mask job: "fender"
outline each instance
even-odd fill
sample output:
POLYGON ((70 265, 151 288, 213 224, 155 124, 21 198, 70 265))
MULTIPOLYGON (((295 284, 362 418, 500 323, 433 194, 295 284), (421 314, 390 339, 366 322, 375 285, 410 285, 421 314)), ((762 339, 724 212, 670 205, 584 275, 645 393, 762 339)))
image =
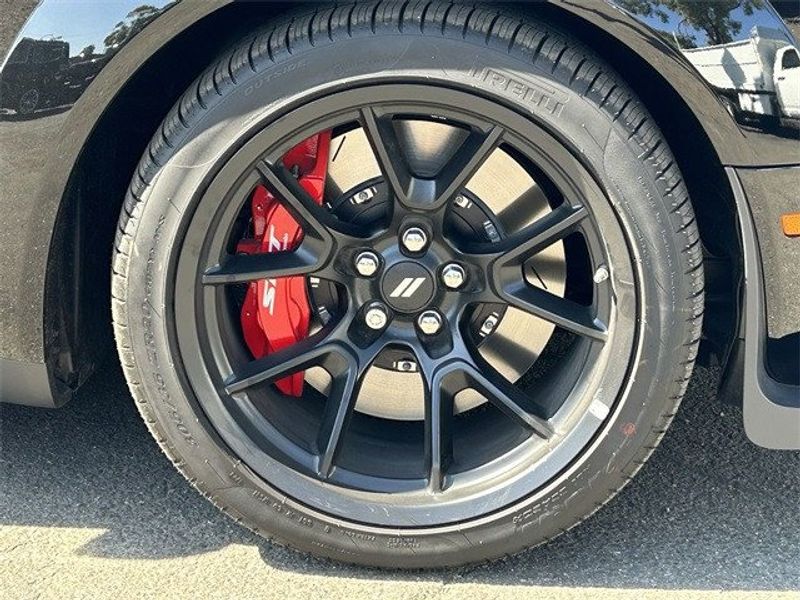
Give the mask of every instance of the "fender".
MULTIPOLYGON (((28 222, 20 224, 5 220, 0 226, 0 239, 11 239, 11 227, 16 240, 13 246, 24 250, 12 253, 20 263, 12 272, 15 276, 2 278, 0 296, 14 297, 13 288, 25 282, 26 295, 25 313, 12 311, 9 322, 0 320, 4 357, 21 361, 43 361, 42 334, 44 275, 50 258, 51 238, 59 209, 70 175, 92 131, 103 113, 137 70, 177 35, 229 2, 225 0, 174 3, 161 0, 151 3, 159 12, 141 31, 122 41, 107 60, 98 60, 87 77, 92 81, 76 98, 66 98, 64 106, 59 99, 29 120, 0 115, 0 147, 14 149, 22 138, 34 146, 27 154, 9 153, 10 161, 0 169, 0 181, 18 181, 17 189, 0 191, 0 204, 4 213, 26 215, 28 222), (30 206, 37 206, 35 214, 31 214, 30 206), (38 322, 36 327, 29 327, 30 322, 38 322), (20 170, 28 174, 21 178, 20 170), (18 240, 21 233, 26 239, 18 240)), ((0 72, 0 79, 6 91, 10 86, 11 59, 15 48, 27 38, 40 36, 45 25, 64 16, 63 4, 53 0, 44 0, 35 8, 8 54, 0 72)), ((67 20, 60 22, 51 35, 71 45, 88 39, 77 25, 67 20)), ((123 22, 138 2, 127 0, 109 4, 114 8, 106 17, 108 24, 123 22)), ((79 49, 69 50, 76 55, 79 49)))
MULTIPOLYGON (((618 0, 581 2, 566 0, 555 4, 597 28, 623 44, 656 71, 680 96, 697 119, 713 146, 722 165, 752 167, 800 164, 800 148, 796 142, 797 134, 794 129, 782 129, 779 123, 759 122, 732 110, 730 100, 724 91, 713 87, 703 74, 688 60, 678 44, 679 36, 688 37, 686 31, 695 33, 690 44, 702 45, 716 43, 723 40, 708 40, 700 27, 684 26, 688 19, 679 10, 660 0, 618 0)), ((797 48, 797 41, 770 4, 766 2, 751 2, 752 14, 747 14, 741 6, 730 10, 728 20, 738 24, 719 36, 737 42, 749 39, 752 23, 783 37, 797 48)))
MULTIPOLYGON (((53 366, 60 349, 46 323, 45 298, 48 269, 54 260, 56 223, 63 206, 71 175, 85 146, 100 118, 135 73, 178 35, 228 4, 231 0, 205 0, 201 2, 175 2, 157 0, 149 3, 156 11, 139 31, 132 29, 102 55, 88 58, 82 80, 90 82, 73 96, 59 97, 55 92, 47 95, 48 103, 31 115, 17 115, 0 112, 0 144, 8 158, 0 167, 0 211, 18 218, 0 220, 0 239, 17 250, 6 255, 6 261, 0 269, 0 301, 9 308, 0 311, 0 377, 3 400, 48 406, 61 404, 69 398, 75 383, 54 377, 53 366), (47 365, 49 384, 42 383, 43 364, 47 365), (42 395, 42 388, 52 389, 51 397, 42 395), (20 140, 25 140, 24 149, 19 151, 20 140)), ((4 106, 13 99, 14 51, 28 39, 41 38, 44 30, 70 47, 74 57, 87 42, 86 24, 71 20, 65 13, 65 5, 55 0, 42 0, 31 13, 6 56, 0 72, 4 106)), ((130 20, 129 15, 140 3, 133 0, 111 2, 102 22, 92 22, 101 39, 130 20)))

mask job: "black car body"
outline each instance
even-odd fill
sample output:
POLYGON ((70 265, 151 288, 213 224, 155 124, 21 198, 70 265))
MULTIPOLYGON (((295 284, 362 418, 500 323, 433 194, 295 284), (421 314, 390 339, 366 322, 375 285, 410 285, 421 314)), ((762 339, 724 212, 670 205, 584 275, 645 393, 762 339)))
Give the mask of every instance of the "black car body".
MULTIPOLYGON (((216 55, 260 23, 293 8, 297 3, 260 3, 213 0, 152 1, 114 0, 92 14, 84 10, 70 19, 62 1, 42 0, 25 13, 0 71, 0 247, 0 401, 53 408, 65 404, 111 349, 109 254, 126 187, 153 132, 184 90, 216 55)), ((709 74, 715 65, 701 67, 687 57, 687 50, 720 47, 746 40, 757 31, 769 31, 786 45, 797 46, 797 3, 750 0, 723 2, 667 2, 662 0, 554 1, 511 4, 510 11, 539 13, 580 37, 620 73, 631 75, 629 83, 647 106, 675 152, 690 191, 703 246, 706 283, 705 319, 699 360, 723 367, 721 397, 743 403, 745 430, 752 441, 768 448, 799 449, 800 437, 800 239, 781 230, 781 216, 800 213, 800 120, 783 112, 772 85, 756 89, 714 86, 709 74)), ((499 76, 497 85, 511 85, 499 76)))
MULTIPOLYGON (((192 39, 220 22, 233 37, 259 11, 281 11, 282 5, 251 7, 225 2, 164 2, 141 6, 134 2, 116 2, 94 25, 98 30, 94 59, 84 60, 72 39, 82 40, 84 24, 61 20, 51 33, 60 41, 33 41, 30 31, 41 32, 38 24, 62 15, 57 2, 44 2, 34 8, 9 52, 2 71, 4 123, 0 122, 0 142, 4 150, 2 212, 15 217, 3 219, 0 236, 7 251, 0 278, 4 317, 1 321, 3 401, 49 406, 62 405, 97 364, 108 319, 106 309, 92 303, 92 282, 102 278, 105 255, 95 250, 110 216, 113 193, 121 184, 109 171, 112 164, 129 174, 149 132, 147 120, 164 113, 177 96, 179 87, 171 82, 161 99, 137 97, 137 86, 161 69, 180 69, 185 83, 224 40, 199 49, 192 39), (13 110, 26 88, 40 87, 43 101, 30 116, 13 110), (93 155, 107 161, 86 182, 86 161, 93 155), (134 124, 125 116, 134 110, 138 116, 134 124), (52 60, 35 58, 45 52, 52 60)), ((797 125, 790 123, 755 124, 739 110, 740 123, 726 110, 728 106, 670 42, 687 31, 698 37, 693 46, 707 45, 708 32, 662 2, 572 3, 541 7, 611 43, 613 60, 645 69, 640 93, 657 95, 662 88, 674 94, 677 106, 663 107, 666 123, 682 123, 671 135, 692 146, 707 144, 704 170, 695 177, 710 205, 704 241, 719 271, 710 285, 720 288, 713 296, 706 348, 727 368, 726 385, 734 396, 743 393, 747 430, 755 441, 770 447, 796 447, 800 442, 800 393, 797 386, 800 282, 792 270, 800 259, 799 242, 784 237, 778 226, 780 214, 799 209, 795 191, 800 183, 800 146, 797 125), (674 120, 678 112, 691 122, 674 120)), ((718 21, 732 23, 727 40, 742 39, 757 22, 791 34, 776 10, 767 3, 720 3, 718 21)), ((777 3, 788 17, 798 18, 792 3, 777 3)))

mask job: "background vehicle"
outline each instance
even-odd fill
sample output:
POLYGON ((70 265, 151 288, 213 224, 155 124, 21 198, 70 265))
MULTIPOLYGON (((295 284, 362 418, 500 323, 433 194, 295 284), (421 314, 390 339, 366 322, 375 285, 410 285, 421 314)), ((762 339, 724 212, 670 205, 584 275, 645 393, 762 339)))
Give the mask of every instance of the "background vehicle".
POLYGON ((69 46, 66 42, 55 40, 34 40, 28 38, 20 40, 9 57, 4 72, 2 102, 2 108, 9 108, 20 114, 29 114, 38 108, 58 102, 63 93, 63 78, 68 66, 69 46))
POLYGON ((792 66, 798 59, 797 49, 791 45, 784 31, 754 26, 748 40, 698 48, 682 49, 685 56, 712 85, 724 92, 731 93, 738 103, 740 110, 758 115, 800 117, 800 110, 795 97, 800 89, 800 70, 793 70, 792 66))
POLYGON ((776 54, 774 76, 779 107, 783 107, 783 112, 788 116, 800 119, 800 56, 796 47, 788 46, 780 49, 776 54))
MULTIPOLYGON (((790 34, 772 5, 760 0, 720 5, 654 1, 472 5, 440 2, 363 2, 341 5, 218 2, 110 3, 100 13, 45 0, 33 11, 8 56, 25 40, 59 37, 78 52, 84 89, 61 113, 1 116, 0 207, 0 237, 8 258, 0 267, 1 399, 46 407, 64 403, 100 362, 114 341, 133 397, 160 446, 193 484, 230 515, 255 530, 304 550, 352 562, 393 567, 430 567, 491 559, 549 539, 590 515, 629 480, 659 441, 676 411, 697 360, 718 362, 726 369, 722 398, 743 398, 746 431, 754 442, 773 448, 800 448, 800 283, 791 269, 799 255, 796 190, 800 171, 796 132, 729 114, 719 90, 673 43, 679 22, 682 47, 732 44, 757 25, 790 34), (82 19, 96 19, 97 40, 73 24, 82 19)), ((0 78, 5 86, 11 61, 5 61, 0 78)))
POLYGON ((22 38, 16 45, 13 52, 8 56, 3 79, 3 92, 0 96, 0 109, 6 109, 17 115, 29 115, 35 111, 68 106, 75 102, 94 77, 106 58, 102 55, 93 55, 93 47, 86 47, 76 56, 70 56, 70 44, 61 40, 22 38))

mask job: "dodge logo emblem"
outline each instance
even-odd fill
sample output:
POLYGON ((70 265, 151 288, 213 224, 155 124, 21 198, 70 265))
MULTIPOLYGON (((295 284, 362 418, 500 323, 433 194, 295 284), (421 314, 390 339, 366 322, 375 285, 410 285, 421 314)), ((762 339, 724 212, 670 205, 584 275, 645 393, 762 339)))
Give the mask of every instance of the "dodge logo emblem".
POLYGON ((406 277, 396 286, 389 296, 392 298, 404 297, 402 298, 411 298, 418 289, 425 283, 427 277, 406 277))
POLYGON ((435 281, 433 275, 421 264, 411 261, 404 261, 394 265, 387 270, 381 283, 382 294, 386 302, 394 309, 401 312, 415 312, 427 305, 432 299, 435 289, 435 281))

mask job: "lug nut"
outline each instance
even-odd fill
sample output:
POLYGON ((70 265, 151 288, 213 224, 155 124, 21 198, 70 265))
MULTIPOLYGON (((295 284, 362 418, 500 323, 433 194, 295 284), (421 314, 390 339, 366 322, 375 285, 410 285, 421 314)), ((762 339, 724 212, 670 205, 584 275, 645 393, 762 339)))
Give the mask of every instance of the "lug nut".
POLYGON ((396 361, 393 365, 396 370, 402 372, 417 372, 417 365, 415 361, 407 359, 396 361))
POLYGON ((468 208, 471 206, 471 202, 468 198, 460 194, 456 196, 454 203, 457 206, 461 208, 468 208))
POLYGON ((384 329, 388 322, 388 314, 384 306, 376 303, 369 307, 365 314, 365 321, 368 327, 376 331, 384 329))
POLYGON ((466 278, 465 270, 459 264, 452 263, 445 266, 441 275, 444 285, 451 290, 456 290, 460 288, 464 285, 466 278))
POLYGON ((380 265, 380 259, 374 252, 368 251, 363 251, 357 255, 354 264, 356 270, 362 277, 371 277, 377 272, 380 265))
POLYGON ((403 234, 401 239, 403 246, 407 251, 415 253, 421 252, 427 247, 428 241, 428 237, 425 231, 419 227, 409 227, 403 234))
POLYGON ((426 335, 433 335, 439 332, 442 326, 442 317, 437 311, 429 310, 420 314, 417 321, 420 330, 426 335))
POLYGON ((499 321, 499 317, 496 313, 492 313, 487 316, 480 328, 480 335, 484 337, 492 333, 496 327, 499 321))

